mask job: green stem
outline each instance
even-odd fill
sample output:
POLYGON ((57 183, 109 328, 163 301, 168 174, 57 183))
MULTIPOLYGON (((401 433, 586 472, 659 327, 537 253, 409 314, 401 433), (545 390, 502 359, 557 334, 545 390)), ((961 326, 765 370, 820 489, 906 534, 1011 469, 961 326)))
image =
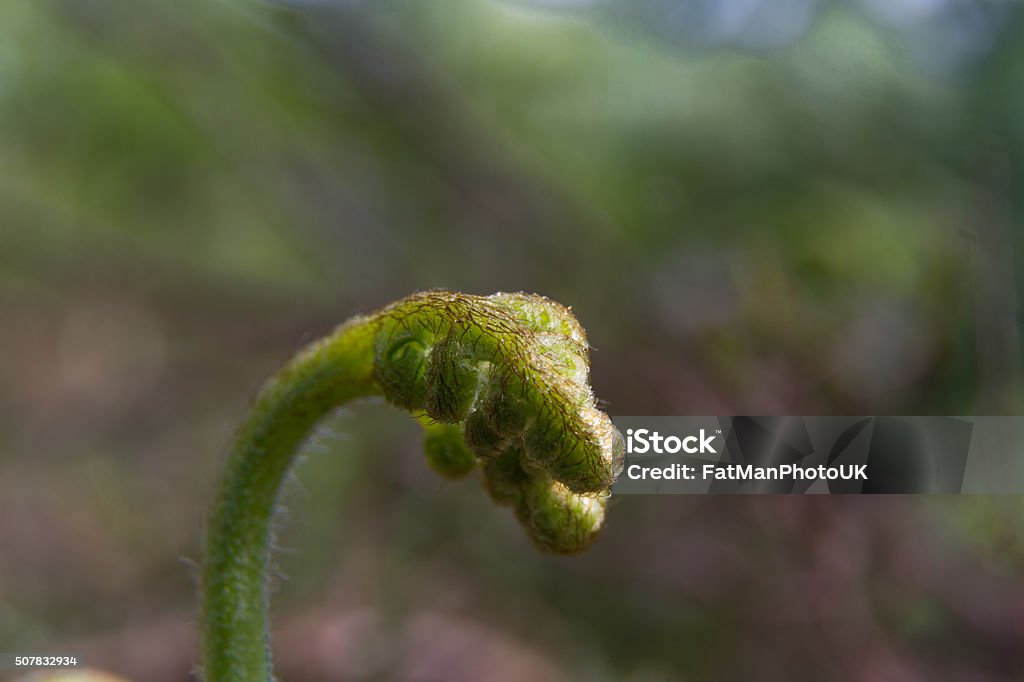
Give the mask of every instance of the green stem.
POLYGON ((373 325, 363 319, 339 328, 334 334, 304 349, 264 386, 238 432, 227 462, 209 521, 202 588, 203 616, 204 678, 211 682, 250 682, 272 679, 268 635, 268 599, 267 572, 272 519, 280 487, 301 445, 317 421, 337 407, 356 398, 379 393, 371 374, 373 355, 373 325))

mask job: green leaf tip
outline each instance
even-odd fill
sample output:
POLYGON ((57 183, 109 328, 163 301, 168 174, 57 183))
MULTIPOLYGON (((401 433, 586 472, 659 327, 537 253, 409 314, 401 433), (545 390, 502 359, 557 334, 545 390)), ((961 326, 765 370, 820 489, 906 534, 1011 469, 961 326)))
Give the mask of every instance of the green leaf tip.
POLYGON ((424 424, 424 451, 429 466, 435 473, 448 480, 458 480, 464 478, 475 470, 478 459, 467 447, 462 436, 461 430, 457 425, 437 423, 424 424))
MULTIPOLYGON (((498 459, 508 472, 516 468, 519 473, 499 479, 495 466, 484 466, 485 485, 497 503, 511 506, 537 546, 546 551, 574 554, 589 545, 602 527, 609 488, 622 468, 622 438, 606 414, 597 409, 589 383, 589 349, 584 331, 568 308, 541 296, 519 293, 475 296, 444 291, 417 293, 372 315, 378 325, 373 373, 388 401, 412 412, 422 412, 434 421, 460 427, 468 450, 487 463, 498 459)), ((454 470, 440 460, 443 453, 456 454, 454 446, 444 446, 428 431, 427 450, 431 466, 442 475, 463 474, 474 468, 464 461, 454 470)))

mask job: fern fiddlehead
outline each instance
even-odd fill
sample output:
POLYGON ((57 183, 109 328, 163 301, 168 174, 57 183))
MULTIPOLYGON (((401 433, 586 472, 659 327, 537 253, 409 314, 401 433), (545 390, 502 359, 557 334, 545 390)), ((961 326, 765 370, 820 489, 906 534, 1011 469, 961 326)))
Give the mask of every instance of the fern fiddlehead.
POLYGON ((447 479, 463 478, 479 467, 486 490, 497 504, 511 507, 533 541, 543 551, 572 554, 583 550, 595 539, 602 526, 610 487, 622 466, 623 440, 607 416, 597 409, 589 384, 588 345, 582 328, 568 309, 541 296, 503 293, 485 297, 435 291, 413 295, 367 316, 355 318, 301 351, 262 388, 235 437, 209 518, 201 589, 203 670, 207 682, 251 682, 271 679, 266 578, 272 517, 279 488, 299 448, 317 421, 337 407, 356 398, 377 395, 417 416, 426 429, 424 447, 430 467, 447 479))

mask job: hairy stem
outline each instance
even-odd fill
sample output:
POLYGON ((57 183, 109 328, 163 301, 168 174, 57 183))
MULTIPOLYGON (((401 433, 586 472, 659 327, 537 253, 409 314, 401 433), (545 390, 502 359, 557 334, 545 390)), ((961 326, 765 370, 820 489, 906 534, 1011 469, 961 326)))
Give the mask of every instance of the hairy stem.
POLYGON ((269 661, 267 572, 272 517, 282 482, 300 446, 318 420, 347 401, 379 392, 371 375, 373 354, 373 328, 367 321, 359 320, 341 327, 333 335, 304 349, 264 386, 237 434, 209 520, 202 588, 202 617, 205 678, 211 682, 253 682, 272 678, 269 661))
POLYGON ((203 674, 207 682, 259 682, 273 679, 270 659, 267 574, 272 519, 280 487, 300 447, 318 421, 340 405, 357 398, 378 394, 419 417, 425 428, 427 463, 442 476, 460 479, 479 467, 485 487, 498 504, 511 506, 536 545, 547 552, 576 553, 592 543, 602 526, 609 487, 621 466, 622 440, 604 413, 597 410, 588 384, 589 360, 584 333, 568 310, 542 297, 522 294, 497 294, 487 298, 440 291, 413 295, 369 316, 352 319, 329 336, 306 347, 263 387, 236 435, 209 518, 201 595, 203 674))

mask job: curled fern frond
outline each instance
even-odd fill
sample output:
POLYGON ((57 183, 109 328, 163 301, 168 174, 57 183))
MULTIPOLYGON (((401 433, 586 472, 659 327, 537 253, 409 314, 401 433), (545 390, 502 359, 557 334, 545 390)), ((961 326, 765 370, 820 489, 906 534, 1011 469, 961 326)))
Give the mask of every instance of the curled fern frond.
POLYGON ((248 682, 272 679, 268 644, 266 575, 271 516, 280 485, 299 447, 317 421, 340 404, 375 393, 418 417, 425 430, 424 448, 430 468, 447 479, 460 479, 480 468, 485 488, 496 503, 511 507, 536 546, 550 552, 575 554, 593 543, 603 524, 610 487, 622 467, 623 440, 605 413, 597 409, 589 383, 589 349, 584 332, 569 309, 538 295, 501 293, 486 297, 439 291, 415 294, 367 316, 353 319, 327 337, 306 347, 263 387, 237 434, 210 517, 203 583, 203 631, 204 674, 209 682, 248 682))

